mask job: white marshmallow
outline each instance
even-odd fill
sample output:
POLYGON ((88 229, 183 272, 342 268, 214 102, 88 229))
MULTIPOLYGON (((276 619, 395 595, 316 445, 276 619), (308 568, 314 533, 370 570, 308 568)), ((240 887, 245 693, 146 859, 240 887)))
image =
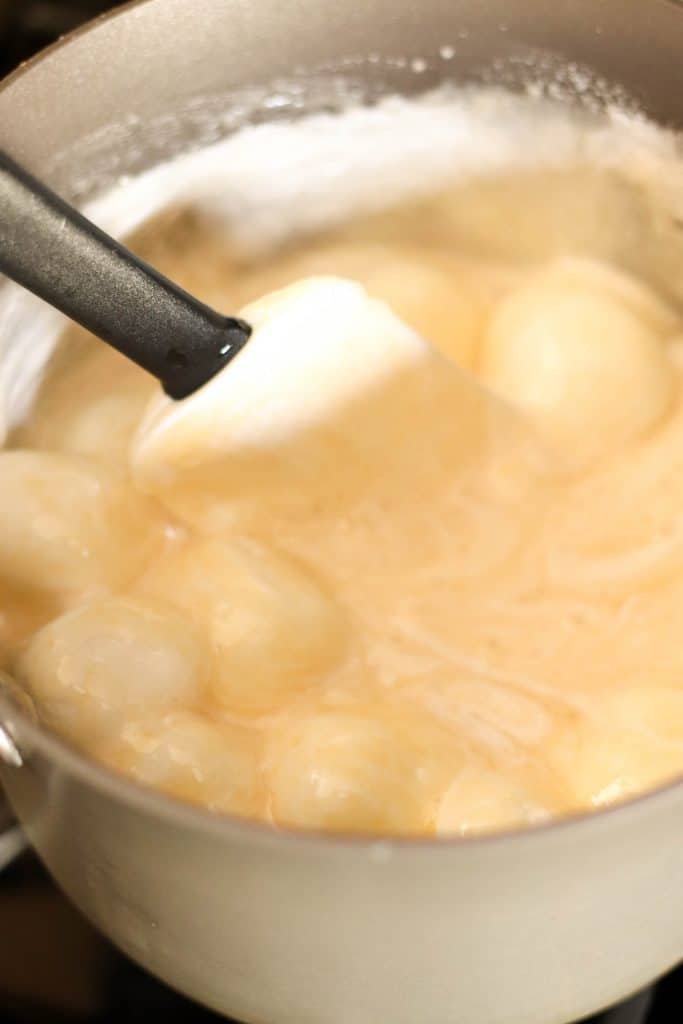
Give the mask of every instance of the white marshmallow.
POLYGON ((550 813, 533 790, 514 778, 506 770, 495 771, 484 764, 474 761, 462 768, 446 792, 439 806, 436 823, 437 833, 441 835, 468 835, 504 829, 518 828, 549 819, 550 813))
POLYGON ((0 453, 0 570, 4 580, 19 586, 67 597, 89 588, 104 590, 123 586, 133 578, 161 545, 161 529, 150 502, 135 492, 122 472, 76 455, 15 450, 0 453))
POLYGON ((16 665, 16 674, 35 700, 42 719, 62 735, 87 748, 97 744, 102 738, 113 739, 131 718, 154 717, 196 702, 201 696, 208 678, 209 658, 199 632, 173 611, 155 603, 129 598, 112 598, 81 607, 53 621, 35 635, 16 665))
POLYGON ((481 372, 484 381, 500 395, 526 411, 544 433, 551 438, 572 462, 583 463, 601 456, 646 432, 664 417, 670 406, 673 390, 673 374, 658 330, 665 318, 653 301, 647 306, 648 293, 611 274, 605 285, 606 272, 589 275, 580 267, 564 275, 551 272, 540 276, 505 299, 495 314, 482 347, 481 372))
POLYGON ((376 833, 387 832, 408 834, 431 830, 438 802, 450 777, 463 760, 459 745, 414 710, 408 719, 398 717, 386 707, 368 706, 357 708, 350 706, 319 708, 275 724, 268 749, 265 774, 271 800, 271 812, 276 823, 287 826, 344 832, 376 833))
POLYGON ((151 786, 175 798, 205 806, 214 811, 247 814, 253 805, 257 777, 258 735, 240 726, 213 720, 209 717, 188 711, 174 711, 162 717, 127 722, 118 740, 103 754, 106 763, 143 784, 151 786))

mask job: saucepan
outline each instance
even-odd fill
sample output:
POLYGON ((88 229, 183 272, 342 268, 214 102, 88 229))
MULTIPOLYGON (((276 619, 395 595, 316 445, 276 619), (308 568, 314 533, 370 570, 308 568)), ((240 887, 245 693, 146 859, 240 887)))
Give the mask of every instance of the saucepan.
MULTIPOLYGON (((624 998, 673 966, 683 955, 683 783, 673 784, 617 808, 515 833, 472 839, 429 841, 337 837, 279 832, 187 807, 111 775, 44 731, 10 690, 0 688, 0 780, 24 836, 74 903, 126 953, 170 984, 216 1010, 256 1024, 563 1024, 624 998)), ((411 93, 432 88, 445 78, 519 85, 531 66, 579 66, 626 90, 650 117, 683 129, 683 8, 670 0, 373 0, 364 3, 297 0, 145 0, 94 23, 25 66, 0 87, 0 145, 72 201, 86 203, 118 180, 207 142, 206 125, 212 122, 213 139, 247 121, 283 117, 278 105, 261 102, 281 82, 296 82, 306 110, 331 109, 344 93, 369 104, 388 92, 411 93), (441 48, 458 41, 450 61, 438 60, 441 48)), ((0 347, 16 342, 15 321, 0 314, 0 347)), ((5 855, 18 846, 16 830, 4 836, 5 855)))

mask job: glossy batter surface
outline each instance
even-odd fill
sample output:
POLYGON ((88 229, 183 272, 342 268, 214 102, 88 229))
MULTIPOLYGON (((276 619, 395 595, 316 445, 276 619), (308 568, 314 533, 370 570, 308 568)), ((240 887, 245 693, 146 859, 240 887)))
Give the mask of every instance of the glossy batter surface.
POLYGON ((540 262, 507 259, 492 246, 462 251, 448 192, 432 203, 430 221, 419 207, 365 220, 251 264, 237 259, 224 236, 183 212, 167 217, 138 239, 144 254, 187 287, 229 313, 284 286, 326 273, 360 282, 437 350, 284 437, 275 446, 234 448, 232 435, 221 436, 208 454, 185 459, 175 441, 162 468, 135 460, 155 382, 77 330, 66 336, 31 414, 0 455, 0 659, 30 692, 45 723, 106 765, 181 799, 284 826, 395 834, 463 834, 515 826, 622 799, 683 772, 683 464, 682 321, 665 299, 612 263, 571 256, 540 262))

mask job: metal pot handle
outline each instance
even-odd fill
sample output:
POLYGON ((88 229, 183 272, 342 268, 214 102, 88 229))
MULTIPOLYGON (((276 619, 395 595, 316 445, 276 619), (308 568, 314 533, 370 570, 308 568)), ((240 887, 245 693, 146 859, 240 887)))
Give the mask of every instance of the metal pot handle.
MULTIPOLYGON (((0 872, 25 849, 27 844, 22 831, 13 816, 0 786, 0 872)), ((8 728, 0 722, 0 761, 9 767, 21 767, 23 759, 8 728)), ((9 678, 0 672, 0 688, 5 689, 9 678)))
POLYGON ((26 841, 21 829, 16 823, 0 789, 0 872, 26 848, 26 841))

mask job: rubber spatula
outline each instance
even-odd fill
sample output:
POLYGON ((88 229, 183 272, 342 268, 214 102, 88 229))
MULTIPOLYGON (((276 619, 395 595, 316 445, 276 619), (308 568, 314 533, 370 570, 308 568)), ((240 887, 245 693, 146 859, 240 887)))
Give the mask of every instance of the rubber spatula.
POLYGON ((179 400, 196 391, 228 363, 246 343, 252 330, 244 321, 219 314, 181 289, 118 243, 0 150, 0 271, 53 306, 159 379, 167 395, 179 400))

